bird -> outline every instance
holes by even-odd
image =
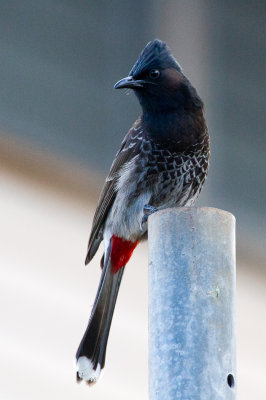
[[[83,380],[89,385],[96,383],[105,364],[106,348],[113,314],[121,281],[125,267],[137,245],[147,238],[147,219],[153,212],[170,207],[192,206],[199,194],[207,176],[210,152],[209,135],[205,119],[203,102],[178,63],[166,43],[156,38],[144,47],[128,76],[115,83],[114,89],[132,89],[140,104],[142,113],[125,136],[112,164],[102,190],[93,220],[88,246],[85,264],[89,263],[96,253],[101,242],[104,241],[104,252],[101,262],[102,272],[95,300],[87,327],[76,354],[76,377],[78,382]]]

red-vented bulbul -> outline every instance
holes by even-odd
[[[125,266],[138,243],[147,237],[147,216],[157,209],[176,206],[191,206],[199,194],[207,174],[209,155],[209,137],[203,113],[203,104],[195,89],[184,75],[180,66],[172,55],[166,44],[157,39],[147,44],[128,76],[115,84],[116,89],[126,88],[133,89],[142,107],[142,114],[126,135],[114,160],[102,190],[94,218],[87,251],[86,264],[90,262],[97,250],[101,241],[104,241],[104,255],[102,261],[102,275],[88,325],[77,352],[77,380],[85,380],[89,385],[96,382],[104,365],[107,341],[117,296]]]

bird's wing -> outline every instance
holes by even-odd
[[[86,266],[89,263],[95,254],[103,237],[103,230],[105,221],[109,211],[115,199],[117,192],[117,182],[120,176],[121,170],[123,166],[139,153],[142,133],[140,120],[137,120],[127,134],[124,139],[119,150],[116,155],[111,167],[110,171],[105,181],[99,200],[94,217],[90,236],[88,246],[87,254],[85,262]]]

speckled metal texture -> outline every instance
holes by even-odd
[[[236,400],[235,319],[235,219],[232,214],[218,209],[209,208],[184,207],[159,211],[150,216],[148,224],[149,248],[149,382],[150,400]]]

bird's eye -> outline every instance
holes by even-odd
[[[149,71],[149,77],[154,80],[159,78],[160,74],[160,71],[157,69],[153,69]]]

